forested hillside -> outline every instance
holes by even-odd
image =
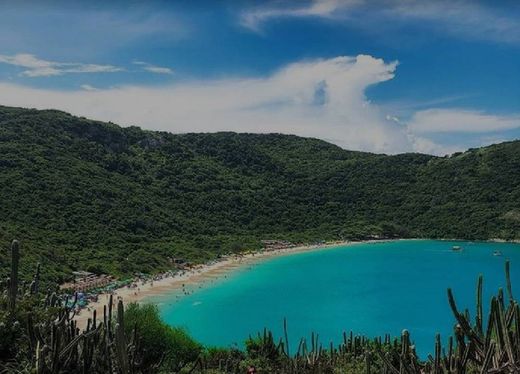
[[[45,263],[46,275],[60,281],[75,269],[121,274],[139,271],[149,272],[168,268],[168,257],[179,257],[201,262],[226,251],[260,247],[260,239],[283,238],[298,241],[338,239],[358,239],[374,235],[471,239],[520,238],[520,141],[508,142],[441,158],[416,153],[390,156],[348,151],[320,140],[277,134],[262,135],[226,133],[177,135],[93,121],[52,110],[42,111],[0,107],[0,221],[1,269],[6,269],[7,243],[14,238],[21,239],[26,266],[37,261]]]

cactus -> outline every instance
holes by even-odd
[[[285,317],[284,320],[284,330],[285,346],[286,354],[289,355],[290,353],[289,342],[288,338],[287,325],[287,321]]]
[[[371,355],[370,351],[367,350],[365,353],[365,364],[366,374],[371,374]]]
[[[127,345],[125,333],[124,318],[124,309],[122,300],[119,299],[117,309],[117,320],[115,328],[115,345],[117,361],[122,374],[129,374],[129,367],[127,349]]]
[[[17,240],[13,240],[11,247],[11,271],[9,283],[9,309],[11,313],[14,313],[16,306],[16,301],[18,293],[18,274],[20,254],[19,247],[19,243]]]
[[[441,366],[441,341],[440,334],[436,334],[435,343],[435,349],[434,364],[433,368],[434,374],[440,374],[442,373]]]
[[[397,366],[388,352],[384,353],[381,347],[377,347],[377,352],[384,364],[385,372],[397,374],[402,373],[465,373],[470,369],[483,373],[491,372],[502,373],[513,373],[520,372],[520,307],[513,297],[510,278],[509,261],[505,263],[506,289],[509,301],[508,306],[505,305],[503,292],[500,288],[497,295],[491,299],[491,306],[485,335],[483,331],[482,293],[483,280],[481,275],[477,280],[475,325],[470,324],[470,316],[467,310],[463,313],[459,312],[452,290],[448,288],[448,302],[457,321],[454,331],[456,349],[453,348],[454,338],[449,337],[447,354],[441,358],[442,347],[439,334],[435,340],[435,357],[429,357],[429,362],[422,364],[416,358],[412,348],[409,344],[409,335],[404,330],[401,340],[401,352]]]
[[[482,302],[482,294],[483,280],[483,276],[479,275],[477,284],[476,301],[476,310],[475,325],[475,329],[478,335],[481,337],[483,336],[483,330],[482,323],[483,319]]]
[[[68,297],[64,298],[56,293],[49,291],[43,299],[34,300],[41,309],[51,313],[54,317],[36,323],[34,313],[28,313],[24,323],[30,361],[31,371],[40,374],[48,374],[62,372],[77,372],[114,373],[127,374],[143,371],[140,364],[143,351],[138,345],[139,337],[135,327],[129,344],[125,332],[123,303],[120,299],[117,306],[117,314],[115,324],[115,334],[112,333],[112,308],[113,300],[110,296],[110,305],[105,310],[103,321],[98,323],[97,314],[94,310],[89,326],[83,331],[78,330],[75,320],[75,308],[77,301],[76,294],[71,306]],[[16,318],[16,312],[17,300],[39,293],[41,267],[38,263],[30,288],[26,294],[19,283],[18,273],[20,253],[18,241],[13,241],[11,248],[11,274],[6,286],[8,301],[5,305],[11,317],[5,322],[0,323],[0,329],[8,329],[12,331],[22,331],[22,324]],[[13,372],[11,366],[2,362],[0,366],[0,372]]]
[[[31,284],[31,289],[30,287],[31,294],[37,294],[39,293],[40,279],[40,274],[41,266],[38,262],[36,272],[34,276],[34,278]]]
[[[505,263],[505,269],[506,283],[506,287],[509,299],[510,304],[512,304],[514,303],[514,299],[513,297],[511,281],[510,276],[510,263],[508,259]]]

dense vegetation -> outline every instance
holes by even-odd
[[[22,237],[26,255],[25,267],[41,261],[44,279],[63,280],[75,269],[121,274],[156,271],[170,267],[169,258],[178,257],[200,262],[226,252],[259,247],[261,239],[279,238],[305,242],[334,239],[359,239],[375,235],[416,237],[481,239],[496,238],[511,239],[520,237],[520,142],[509,142],[441,158],[422,154],[405,154],[393,156],[347,151],[323,141],[278,134],[261,135],[226,133],[177,135],[93,121],[52,110],[41,111],[0,106],[0,269],[7,270],[6,249],[11,238]]]

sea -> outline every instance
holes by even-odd
[[[207,346],[242,348],[248,336],[255,336],[266,328],[272,331],[276,338],[283,337],[283,325],[286,318],[290,349],[295,350],[301,338],[309,339],[313,332],[319,335],[319,341],[327,348],[331,342],[336,344],[342,341],[344,332],[371,338],[388,334],[399,337],[403,329],[407,329],[419,355],[423,358],[433,351],[435,335],[440,332],[444,344],[453,332],[455,321],[448,303],[447,289],[452,288],[459,310],[468,309],[474,319],[476,286],[479,273],[484,276],[484,301],[486,317],[490,298],[501,288],[505,288],[505,262],[510,259],[513,290],[520,294],[520,244],[505,243],[427,240],[402,240],[388,242],[360,243],[274,257],[241,267],[210,283],[192,286],[189,295],[174,291],[147,300],[158,305],[161,316],[169,325],[183,327],[196,339]],[[453,246],[459,246],[460,250],[454,251]]]

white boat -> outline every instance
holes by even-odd
[[[462,249],[462,247],[457,245],[456,245],[452,247],[452,250],[455,251],[461,251]]]
[[[497,250],[496,249],[493,253],[493,256],[502,256],[502,255],[501,251]]]

